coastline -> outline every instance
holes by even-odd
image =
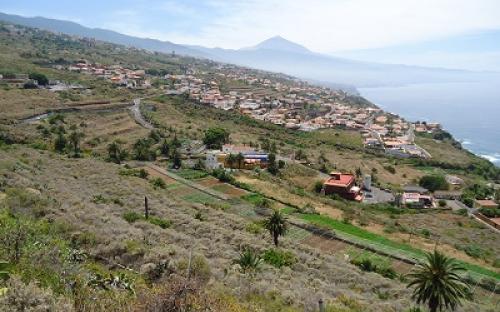
[[[500,130],[497,126],[496,117],[500,116],[500,92],[493,83],[474,82],[470,83],[422,84],[393,87],[359,88],[358,90],[361,95],[385,111],[398,115],[409,121],[420,121],[437,122],[441,124],[443,129],[452,135],[453,139],[461,143],[462,147],[473,154],[489,161],[496,166],[500,168],[500,140],[496,139],[500,137]]]

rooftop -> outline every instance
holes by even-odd
[[[341,186],[346,187],[353,183],[355,180],[355,178],[353,174],[343,173],[332,172],[331,174],[330,172],[330,178],[326,180],[324,184],[326,185],[335,186]]]

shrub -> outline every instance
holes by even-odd
[[[446,190],[450,187],[444,176],[440,175],[426,175],[421,178],[419,182],[419,185],[433,192],[437,190]]]
[[[123,214],[123,218],[129,223],[133,223],[137,221],[142,219],[143,217],[143,216],[135,212],[132,212],[130,211]]]
[[[258,271],[261,263],[262,261],[261,257],[254,251],[250,249],[247,249],[240,253],[239,258],[233,261],[233,264],[237,264],[240,268],[240,271],[245,274],[246,273],[252,273]]]
[[[169,228],[171,225],[171,221],[163,219],[158,217],[152,216],[151,216],[146,220],[150,223],[158,226],[162,228],[163,229]]]
[[[323,181],[316,181],[314,185],[314,191],[317,193],[321,193],[321,192],[323,188]]]
[[[479,247],[475,245],[465,245],[467,246],[463,247],[463,251],[468,255],[474,258],[483,258],[485,253],[485,251]]]
[[[445,200],[441,199],[438,201],[439,206],[442,207],[446,207],[447,204]]]
[[[172,225],[171,221],[160,218],[155,216],[151,216],[147,219],[142,215],[138,213],[130,211],[123,214],[123,218],[129,223],[133,223],[140,220],[146,221],[150,223],[151,224],[156,225],[164,229],[168,228]]]
[[[496,218],[500,217],[500,209],[496,208],[481,208],[480,207],[479,212],[487,217],[492,218]]]
[[[431,232],[427,229],[423,228],[425,229],[421,229],[420,231],[421,235],[422,235],[427,238],[429,238],[431,236]]]
[[[54,296],[53,291],[41,289],[35,282],[31,282],[27,285],[23,283],[21,279],[17,277],[13,277],[9,281],[5,295],[0,296],[0,311],[39,311],[68,312],[75,311],[72,305],[66,300],[61,297]]]
[[[270,249],[268,250],[267,250],[263,253],[262,258],[265,262],[277,268],[280,268],[284,266],[290,266],[296,263],[296,259],[294,255],[289,251],[284,251],[276,249]]]
[[[156,178],[151,180],[150,182],[153,186],[155,189],[160,188],[160,189],[164,189],[166,188],[166,184],[163,179],[162,179],[158,177]]]
[[[119,171],[119,175],[126,176],[133,176],[145,179],[147,178],[149,174],[145,169],[141,168],[140,170],[134,169],[122,169]]]
[[[253,234],[259,234],[263,232],[264,228],[261,222],[251,222],[253,223],[248,223],[245,228],[246,231]]]
[[[383,167],[385,168],[384,169],[391,173],[391,174],[395,174],[396,172],[396,170],[394,166],[388,165]]]
[[[379,256],[373,255],[366,253],[364,253],[356,257],[351,260],[351,263],[357,266],[362,270],[368,272],[374,272],[379,274],[387,278],[393,279],[398,276],[394,269],[390,266],[390,262],[383,258]]]
[[[228,172],[225,171],[227,170],[221,169],[217,169],[212,172],[212,175],[218,179],[219,181],[227,183],[234,183],[235,181],[234,177]]]
[[[493,264],[492,262],[493,267],[498,268],[500,268],[500,258],[496,258],[493,262]]]
[[[463,216],[467,216],[468,214],[468,210],[465,208],[461,208],[463,209],[459,209],[456,213]]]

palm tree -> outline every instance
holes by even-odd
[[[118,164],[120,164],[123,159],[125,158],[127,153],[122,149],[121,144],[120,142],[116,141],[114,141],[114,142],[108,145],[108,159]]]
[[[244,155],[242,153],[238,153],[235,157],[236,162],[239,170],[240,169],[241,169],[243,163],[245,159]]]
[[[232,168],[235,164],[237,160],[236,155],[232,154],[229,154],[226,160],[226,162],[228,166],[228,167]]]
[[[268,220],[265,221],[264,225],[265,227],[270,233],[273,238],[274,243],[277,248],[279,241],[278,243],[279,236],[283,236],[285,235],[287,231],[287,227],[286,220],[279,210],[275,210]]]
[[[408,287],[415,287],[412,298],[415,299],[417,304],[426,303],[431,312],[441,311],[444,309],[449,309],[453,310],[461,304],[461,299],[466,298],[469,293],[469,287],[465,279],[458,274],[466,270],[453,259],[447,257],[435,249],[434,252],[426,254],[426,262],[421,264],[410,273],[408,274],[409,282]]]
[[[74,150],[74,155],[77,156],[79,155],[80,150],[79,145],[81,140],[84,136],[84,134],[75,130],[76,131],[71,132],[69,136],[69,140]]]

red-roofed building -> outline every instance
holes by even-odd
[[[323,186],[323,190],[325,195],[336,194],[346,199],[360,201],[364,198],[359,187],[355,185],[356,180],[354,174],[332,172],[329,178],[324,182]]]

